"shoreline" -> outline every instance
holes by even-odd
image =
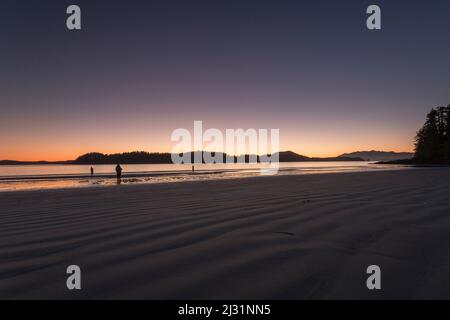
[[[410,166],[397,166],[399,167],[373,168],[360,168],[345,170],[328,169],[334,167],[322,167],[313,169],[297,168],[279,168],[278,174],[272,175],[262,175],[260,169],[251,168],[243,169],[200,170],[193,172],[189,170],[144,172],[142,173],[127,173],[122,176],[121,182],[121,186],[161,184],[174,184],[190,182],[200,182],[220,180],[246,179],[260,177],[310,175],[361,173],[408,170],[415,169]],[[100,187],[109,188],[116,186],[116,176],[112,174],[91,175],[59,175],[26,177],[0,177],[0,193],[7,192],[36,191],[41,191],[57,189],[69,189],[96,188]],[[6,188],[7,185],[13,185],[18,186],[16,189]],[[32,184],[38,184],[34,187]]]
[[[116,178],[116,174],[110,173],[103,174],[95,174],[92,176],[88,174],[77,174],[57,175],[27,176],[0,176],[0,181],[32,180],[50,180],[79,179],[112,178]],[[176,175],[180,175],[192,173],[192,170],[179,170],[177,171],[165,171],[143,172],[136,172],[124,173],[122,177],[125,178],[148,177],[157,176]],[[226,172],[237,172],[240,170],[233,169],[225,170],[211,170],[195,171],[195,174],[216,174]]]

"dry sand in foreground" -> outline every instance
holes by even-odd
[[[117,298],[182,299],[205,298],[257,299],[344,298],[450,298],[450,168],[431,168],[401,171],[248,178],[244,179],[152,185],[123,186],[7,193],[0,193],[0,298]],[[366,267],[372,264],[380,265],[382,272],[382,291],[373,292],[366,289]],[[82,291],[66,290],[66,267],[73,263],[82,268]]]

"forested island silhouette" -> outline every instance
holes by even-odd
[[[133,152],[129,152],[110,154],[106,154],[95,152],[87,153],[78,157],[74,160],[49,162],[51,161],[27,161],[5,160],[0,161],[0,165],[15,165],[38,164],[67,164],[88,165],[111,164],[115,164],[119,163],[124,164],[172,164],[172,153],[153,153],[142,151],[135,151]],[[321,161],[363,161],[363,159],[356,157],[342,157],[344,156],[323,158],[311,157],[304,156],[291,151],[279,152],[279,162],[304,162],[308,161],[312,162]],[[239,157],[243,157],[247,164],[252,155],[234,156],[225,154],[227,153],[217,152],[218,153],[211,152],[212,156],[222,158],[224,163],[237,163]],[[206,151],[196,151],[194,152],[190,152],[191,163],[197,163],[195,160],[195,154],[202,153],[200,159],[203,159],[203,153]],[[260,157],[255,155],[257,162],[260,162]]]

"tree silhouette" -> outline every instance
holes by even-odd
[[[422,128],[417,133],[415,147],[415,161],[424,164],[450,164],[450,105],[446,107],[438,107],[433,109],[428,113],[426,121]]]

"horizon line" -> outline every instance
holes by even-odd
[[[90,154],[100,154],[109,156],[114,155],[134,153],[162,154],[179,154],[183,153],[208,152],[213,152],[226,154],[228,156],[232,156],[237,157],[241,156],[254,155],[258,156],[265,155],[270,155],[275,153],[271,153],[255,154],[256,153],[248,154],[250,153],[242,154],[236,154],[232,155],[227,153],[223,151],[213,151],[203,150],[180,152],[181,153],[171,152],[152,151],[136,150],[131,151],[127,151],[110,153],[97,152],[99,151],[86,152],[80,155],[74,159],[58,160],[42,160],[44,159],[36,160],[29,160],[7,159],[0,159],[0,162],[12,161],[15,162],[46,162],[50,163],[75,161],[79,157]],[[309,158],[335,158],[340,157],[344,155],[353,153],[372,152],[397,153],[409,153],[414,154],[414,151],[399,151],[369,150],[362,150],[346,152],[339,154],[341,155],[325,156],[310,156],[290,150],[286,150],[282,151],[277,151],[278,153],[287,152],[291,152],[296,154],[302,156]]]

